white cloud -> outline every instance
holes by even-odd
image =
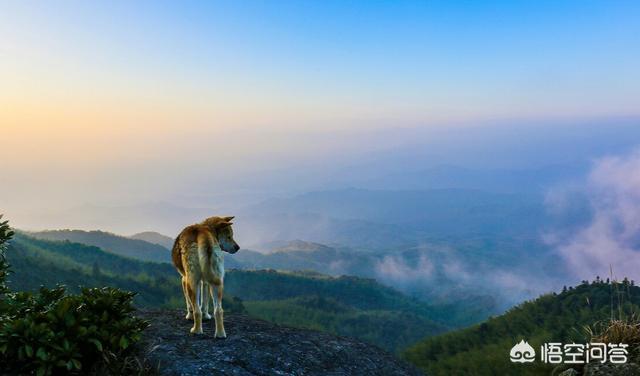
[[[557,234],[553,237],[548,237],[556,244],[559,254],[566,262],[571,273],[584,279],[593,278],[597,275],[607,276],[611,265],[616,276],[635,278],[640,277],[640,150],[624,156],[611,156],[596,161],[587,181],[586,190],[593,215],[591,221],[585,226],[563,238]]]
[[[407,260],[400,257],[392,256],[386,256],[375,265],[376,273],[386,279],[390,279],[396,282],[404,283],[430,279],[434,271],[434,264],[424,255],[420,255],[416,264],[409,264]]]

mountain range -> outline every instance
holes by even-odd
[[[611,283],[598,279],[558,293],[545,294],[532,301],[527,301],[485,321],[469,307],[486,303],[478,300],[467,304],[428,304],[370,279],[350,276],[337,277],[310,271],[304,272],[265,270],[231,270],[227,273],[224,308],[230,312],[245,312],[255,317],[286,325],[319,330],[358,338],[391,351],[400,352],[404,358],[433,375],[464,374],[491,375],[497,373],[530,375],[547,374],[553,368],[546,364],[515,366],[507,360],[509,349],[522,338],[538,349],[542,342],[588,342],[590,333],[584,327],[608,320],[615,308],[615,317],[629,317],[635,312],[640,312],[640,289],[630,281]],[[35,290],[41,285],[65,284],[71,291],[77,291],[79,286],[113,286],[137,292],[136,303],[139,307],[184,308],[177,274],[170,264],[142,261],[108,252],[96,247],[68,241],[49,241],[18,233],[6,253],[12,268],[8,283],[13,290]],[[328,251],[333,248],[317,244],[296,241],[289,244],[278,244],[265,256]],[[460,329],[470,324],[469,317],[475,317],[473,326]]]
[[[534,238],[511,238],[479,237],[462,240],[456,238],[432,239],[418,246],[391,247],[387,249],[354,248],[337,245],[333,246],[300,240],[270,242],[258,246],[259,251],[244,249],[233,255],[226,255],[227,268],[248,269],[309,270],[333,276],[350,275],[373,279],[427,302],[465,306],[467,325],[500,312],[523,299],[536,295],[539,291],[533,290],[527,282],[533,272],[543,270],[551,275],[562,274],[561,266],[554,262],[547,248]],[[162,246],[101,231],[60,230],[28,233],[33,237],[51,240],[64,240],[92,245],[117,254],[146,261],[170,262],[170,251]],[[170,237],[154,234],[153,239],[164,239],[169,244]],[[505,283],[518,284],[506,290]],[[497,272],[499,268],[510,272]],[[538,284],[537,288],[549,288]]]
[[[248,312],[256,317],[294,326],[320,329],[331,333],[354,336],[392,351],[397,351],[425,336],[441,333],[458,324],[452,321],[450,313],[453,307],[429,305],[391,288],[381,285],[374,280],[355,277],[334,277],[311,272],[279,272],[272,270],[236,270],[230,269],[225,280],[225,309],[231,312]],[[7,283],[14,290],[36,290],[42,285],[50,287],[62,283],[72,291],[78,291],[79,287],[112,286],[136,292],[135,304],[141,307],[185,308],[178,274],[171,264],[142,261],[108,252],[97,247],[68,241],[54,241],[39,239],[19,232],[11,243],[6,253],[12,272]]]

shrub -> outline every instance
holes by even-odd
[[[0,309],[0,363],[6,365],[8,369],[22,373],[30,373],[34,372],[38,375],[48,375],[54,373],[78,373],[97,372],[116,368],[121,371],[130,346],[138,341],[147,323],[133,316],[132,300],[135,294],[110,287],[83,289],[79,295],[66,295],[64,287],[59,286],[52,289],[42,287],[37,294],[26,292],[9,292],[4,285],[4,280],[8,271],[8,266],[4,260],[3,247],[12,235],[6,222],[1,222],[0,227]]]

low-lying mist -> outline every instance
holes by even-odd
[[[592,216],[581,226],[565,232],[559,231],[548,235],[548,242],[557,248],[559,257],[567,264],[569,273],[577,278],[590,279],[597,275],[609,278],[611,271],[618,278],[628,277],[636,279],[640,278],[640,151],[636,150],[628,154],[607,156],[596,160],[581,191],[587,199]],[[555,210],[562,211],[571,206],[572,193],[566,192],[564,197],[556,197],[554,201]]]

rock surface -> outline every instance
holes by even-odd
[[[640,366],[635,363],[627,363],[625,364],[590,364],[585,367],[584,376],[635,376],[640,375]]]
[[[640,375],[640,367],[637,363],[631,362],[623,364],[616,364],[606,363],[602,364],[597,362],[586,364],[584,367],[578,368],[580,371],[570,368],[558,374],[558,376],[576,376],[580,375],[589,376],[636,376]]]
[[[340,375],[422,375],[417,369],[376,347],[351,338],[339,337],[314,331],[284,327],[242,315],[229,315],[225,316],[226,339],[215,339],[213,321],[203,323],[204,334],[196,336],[189,333],[192,322],[185,319],[183,311],[171,310],[148,310],[137,312],[139,316],[149,321],[151,325],[145,332],[140,349],[141,353],[161,375]]]

